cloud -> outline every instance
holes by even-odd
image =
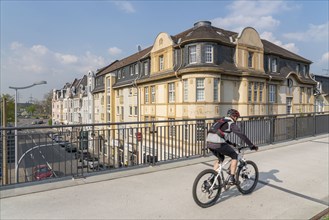
[[[115,56],[121,54],[122,52],[122,50],[116,47],[112,47],[108,49],[108,51],[111,56]]]
[[[307,30],[304,32],[295,32],[283,34],[284,37],[288,39],[296,40],[301,41],[327,41],[328,39],[329,26],[329,22],[323,24],[317,25],[310,24],[308,30]]]
[[[10,44],[9,50],[1,49],[1,53],[7,55],[1,57],[1,88],[3,88],[2,92],[10,94],[12,91],[8,89],[7,85],[18,86],[23,86],[36,81],[46,80],[48,84],[43,87],[37,87],[37,91],[34,94],[42,98],[45,93],[50,90],[62,88],[66,82],[72,82],[76,78],[80,78],[90,70],[94,71],[104,66],[109,62],[102,57],[95,55],[88,51],[81,55],[68,54],[52,51],[44,45],[37,44],[30,47],[28,47],[19,42],[14,42]],[[22,98],[27,99],[27,95],[22,93]],[[34,88],[32,88],[28,91],[32,93]],[[44,89],[46,91],[41,91],[40,89]]]
[[[282,41],[276,39],[276,38],[273,34],[272,32],[263,32],[260,36],[261,38],[269,41],[273,43],[290,51],[294,53],[298,53],[299,51],[300,50],[296,47],[295,43],[289,43],[285,44],[281,42]]]
[[[135,9],[131,3],[127,1],[115,1],[114,4],[121,10],[122,10],[127,13],[134,13],[135,11]]]
[[[327,52],[323,54],[320,61],[322,63],[327,63],[328,65],[329,61],[329,52]]]
[[[280,21],[276,19],[272,16],[279,12],[293,9],[286,2],[282,1],[235,1],[228,6],[229,12],[226,17],[220,17],[212,19],[212,23],[214,26],[239,32],[244,28],[248,26],[253,27],[258,31],[273,30],[280,25]]]

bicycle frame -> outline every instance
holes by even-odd
[[[222,185],[219,187],[223,187],[225,189],[223,190],[228,190],[230,187],[231,186],[227,184],[227,181],[225,181],[224,172],[222,171],[230,172],[230,168],[232,159],[229,159],[229,160],[225,162],[219,163],[219,166],[217,170],[216,169],[217,174],[215,178],[216,179],[219,177],[221,177],[222,181]],[[247,147],[242,147],[238,145],[238,146],[235,150],[238,154],[238,166],[241,166],[242,163],[243,165],[246,160],[244,158],[244,153]],[[214,180],[209,190],[212,190],[215,184],[215,182]],[[229,164],[228,168],[223,168],[228,164]]]

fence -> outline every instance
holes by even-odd
[[[207,118],[208,119],[155,121],[115,123],[52,126],[18,127],[17,160],[18,165],[15,174],[15,162],[11,159],[15,157],[15,144],[11,141],[3,145],[3,140],[13,140],[15,128],[1,128],[1,146],[7,147],[7,164],[1,162],[2,178],[1,185],[35,181],[51,178],[58,178],[70,176],[76,177],[83,176],[88,173],[114,169],[122,169],[133,166],[137,167],[164,162],[169,162],[184,158],[203,156],[208,153],[205,147],[207,131],[215,119]],[[314,113],[305,115],[278,115],[243,117],[238,121],[238,125],[254,144],[259,145],[270,144],[329,132],[329,113],[318,114]],[[230,134],[229,139],[233,142],[241,142],[237,136]],[[5,164],[6,171],[2,169]],[[1,161],[3,159],[1,150]]]

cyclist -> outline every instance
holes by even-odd
[[[214,170],[218,169],[220,163],[224,161],[225,157],[224,155],[231,157],[232,159],[230,167],[230,175],[228,180],[228,184],[232,185],[236,184],[235,178],[235,174],[237,167],[237,161],[238,155],[234,149],[233,150],[232,146],[236,145],[225,139],[227,138],[228,133],[233,132],[239,137],[249,146],[251,150],[258,150],[258,147],[253,144],[245,134],[241,132],[240,128],[237,126],[236,122],[240,115],[238,111],[234,109],[230,109],[227,113],[227,117],[225,117],[222,124],[218,130],[218,127],[214,134],[210,131],[207,138],[207,146],[212,153],[219,159],[214,162]],[[216,134],[216,141],[212,142],[213,138],[209,138],[209,136]]]

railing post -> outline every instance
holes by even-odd
[[[313,115],[313,136],[317,135],[316,134],[316,112],[314,112]]]
[[[203,122],[204,134],[203,149],[202,147],[203,151],[202,149],[203,153],[202,154],[204,158],[206,155],[206,149],[207,143],[206,144],[207,133],[207,129],[208,131],[205,119]]]
[[[152,122],[152,166],[156,165],[155,164],[155,125],[153,120]]]
[[[297,138],[297,118],[295,113],[294,116],[294,135],[293,139],[296,140]]]
[[[269,119],[270,125],[269,124],[270,128],[270,137],[269,144],[273,144],[274,143],[274,139],[275,133],[274,135],[275,131],[275,121],[274,117],[270,117],[270,121]]]

